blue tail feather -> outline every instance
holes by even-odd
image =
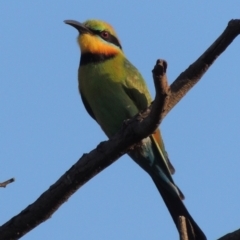
[[[195,237],[196,240],[207,240],[204,234],[193,219],[184,205],[182,201],[184,198],[184,196],[179,188],[175,184],[171,176],[171,170],[168,165],[168,161],[152,137],[148,137],[142,141],[142,144],[137,146],[128,153],[131,158],[139,165],[150,175],[154,182],[166,205],[178,230],[178,220],[180,216],[184,216],[188,221],[191,225],[194,231]]]

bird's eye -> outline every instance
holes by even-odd
[[[109,33],[106,31],[102,31],[101,33],[101,37],[105,39],[107,39],[109,37]]]

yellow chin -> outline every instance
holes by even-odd
[[[82,54],[83,53],[87,53],[100,54],[110,55],[120,53],[121,51],[119,48],[114,46],[109,43],[109,44],[102,41],[96,36],[89,34],[80,34],[80,35],[77,39],[77,41],[81,49]]]

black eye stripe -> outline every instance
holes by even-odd
[[[122,48],[121,46],[120,43],[116,37],[110,34],[109,33],[109,37],[107,41],[114,44],[120,48],[121,50]]]
[[[108,31],[109,37],[107,39],[102,37],[101,35],[101,31],[93,30],[91,28],[91,32],[99,36],[106,41],[110,43],[112,43],[117,46],[121,49],[122,49],[121,45],[117,38],[110,33]]]

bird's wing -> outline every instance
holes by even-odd
[[[90,116],[95,120],[96,120],[96,119],[92,110],[89,104],[81,91],[80,92],[80,93],[82,100],[83,103],[85,108]]]
[[[126,75],[125,79],[124,88],[125,91],[135,104],[139,111],[145,109],[150,105],[152,100],[149,92],[148,91],[146,84],[143,78],[137,69],[126,59],[125,59],[124,63],[124,67],[126,71]]]
[[[171,162],[170,161],[169,156],[168,158],[168,154],[165,149],[164,143],[162,139],[161,134],[159,129],[158,129],[152,134],[151,138],[152,137],[155,144],[161,148],[159,149],[162,149],[164,155],[167,163],[168,168],[171,174],[174,174],[175,173],[175,169]]]
[[[124,66],[126,70],[125,88],[124,90],[136,105],[139,111],[145,109],[150,105],[152,100],[149,92],[145,82],[143,78],[137,69],[126,59],[125,58]],[[165,149],[163,141],[159,129],[157,129],[151,136],[152,140],[158,149],[159,147],[162,152],[168,169],[171,174],[172,174],[176,171],[175,170],[168,157],[168,155]]]

